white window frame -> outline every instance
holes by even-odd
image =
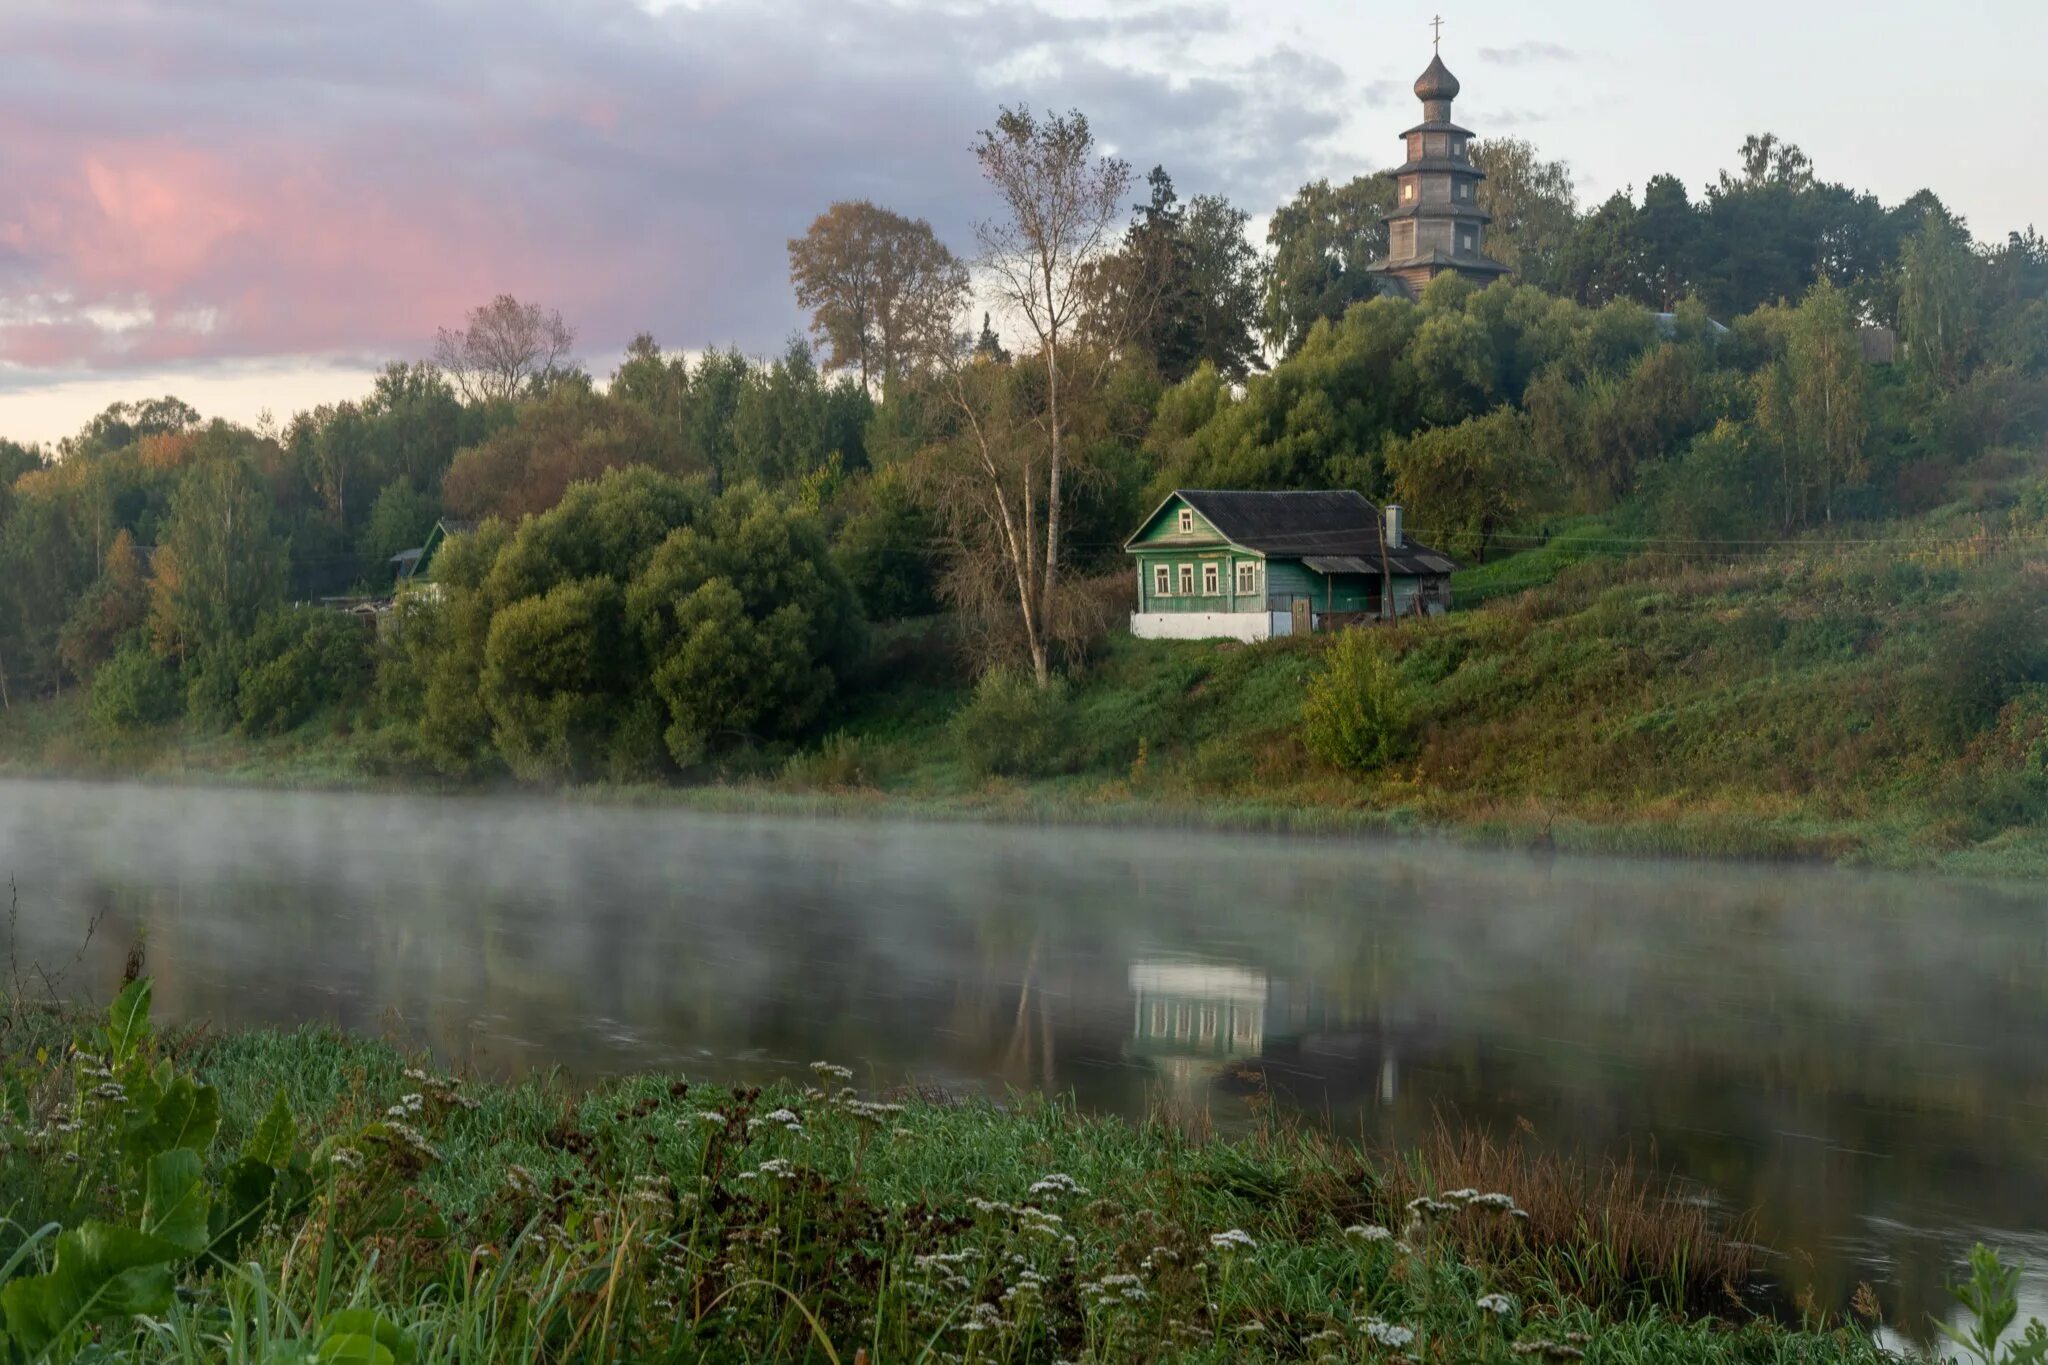
[[[1179,511],[1178,518],[1178,529],[1181,534],[1192,534],[1195,530],[1193,510],[1184,508]]]
[[[1180,595],[1191,597],[1195,595],[1195,566],[1191,563],[1183,563],[1178,566],[1178,590]]]
[[[1236,593],[1241,596],[1255,595],[1259,591],[1258,576],[1258,565],[1251,561],[1242,561],[1236,565]]]
[[[1172,576],[1170,566],[1163,563],[1153,565],[1153,594],[1155,598],[1172,597]]]
[[[1413,200],[1415,192],[1415,184],[1411,181],[1402,185],[1402,197],[1404,201],[1408,201]]]
[[[1221,595],[1221,586],[1220,565],[1214,561],[1205,561],[1202,567],[1202,591],[1204,596],[1212,597]]]

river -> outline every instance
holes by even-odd
[[[19,887],[14,953],[67,973],[66,988],[104,999],[131,944],[144,944],[160,1017],[231,1028],[319,1021],[430,1046],[448,1062],[499,1075],[558,1066],[584,1079],[658,1067],[716,1080],[804,1076],[812,1059],[855,1065],[865,1085],[1072,1091],[1089,1108],[1135,1116],[1158,1104],[1232,1128],[1259,1089],[1369,1141],[1396,1141],[1447,1114],[1583,1153],[1630,1152],[1759,1217],[1778,1283],[1842,1308],[1860,1280],[1878,1286],[1893,1320],[1914,1325],[1947,1306],[1942,1286],[1971,1240],[1985,1239],[2028,1264],[2025,1310],[2048,1318],[2048,894],[1827,869],[1528,856],[1386,840],[1315,840],[1140,829],[1097,830],[752,818],[548,802],[0,782],[0,876]]]

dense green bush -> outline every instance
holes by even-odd
[[[107,736],[131,733],[174,720],[182,708],[176,673],[138,640],[122,646],[96,673],[92,682],[89,707],[91,728]]]
[[[2003,598],[1981,603],[1949,623],[1939,636],[1937,653],[1924,668],[1910,700],[1910,713],[1923,731],[1952,748],[1959,747],[1993,723],[2001,709],[2023,684],[2048,680],[2048,642],[2044,642],[2041,613],[2029,603]]]
[[[371,682],[372,657],[367,625],[356,617],[338,612],[301,607],[270,614],[236,652],[239,665],[234,702],[242,728],[249,734],[276,734],[298,727],[322,710],[361,698]]]
[[[413,725],[421,758],[446,771],[468,773],[499,758],[526,780],[651,777],[670,765],[687,767],[742,744],[797,738],[822,719],[865,647],[859,606],[813,517],[746,485],[713,499],[701,487],[638,467],[572,487],[557,506],[510,531],[498,522],[452,540],[437,559],[438,602],[406,600],[380,669],[380,694]]]
[[[949,727],[963,765],[973,774],[1031,777],[1052,775],[1069,764],[1070,696],[1064,681],[1041,688],[1026,671],[1001,668],[982,677],[969,701],[954,716]]]
[[[1310,681],[1303,708],[1303,741],[1313,756],[1351,772],[1368,772],[1386,765],[1406,751],[1411,736],[1413,708],[1410,697],[1385,649],[1374,635],[1361,629],[1340,633],[1330,649],[1322,669]]]

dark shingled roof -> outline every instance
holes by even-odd
[[[1175,493],[1233,543],[1271,557],[1364,560],[1363,566],[1335,571],[1380,573],[1382,510],[1354,490],[1306,491],[1182,490]],[[1389,555],[1392,572],[1419,575],[1447,573],[1457,567],[1454,561],[1405,535],[1403,546]]]

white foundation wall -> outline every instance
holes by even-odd
[[[1289,634],[1292,622],[1286,613],[1254,612],[1220,613],[1177,612],[1173,613],[1132,613],[1130,632],[1139,639],[1233,639],[1249,643]]]

